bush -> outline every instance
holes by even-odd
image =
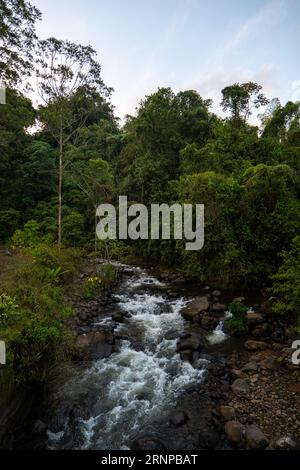
[[[0,296],[0,327],[7,326],[13,323],[18,319],[19,313],[18,309],[19,307],[17,303],[16,302],[15,298],[10,296],[3,292]]]
[[[247,326],[246,317],[247,307],[245,306],[241,303],[237,301],[235,301],[230,304],[229,309],[232,315],[232,317],[226,321],[229,327],[232,334],[237,335],[241,335],[247,332]]]
[[[101,277],[97,276],[93,276],[88,278],[85,282],[83,287],[84,297],[87,299],[93,299],[96,295],[96,294],[100,289],[102,285]]]

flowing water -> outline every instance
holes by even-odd
[[[60,393],[68,403],[79,403],[79,411],[71,421],[68,417],[60,429],[48,429],[48,447],[54,449],[128,449],[134,440],[141,435],[155,431],[163,420],[176,405],[178,398],[196,384],[201,382],[205,368],[205,361],[200,362],[196,369],[188,362],[182,361],[176,351],[176,341],[184,330],[184,321],[179,313],[186,304],[186,300],[179,298],[175,300],[167,300],[165,285],[139,268],[134,268],[131,276],[123,281],[115,295],[116,308],[121,309],[126,315],[126,320],[118,325],[114,332],[120,339],[119,350],[108,357],[94,362],[86,369],[65,383]],[[109,316],[96,321],[96,327],[110,327],[112,320]]]

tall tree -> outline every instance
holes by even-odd
[[[37,67],[38,87],[39,93],[44,103],[40,108],[40,118],[57,143],[59,151],[58,192],[58,246],[61,247],[62,239],[62,190],[64,170],[68,162],[65,158],[66,145],[75,138],[78,132],[85,124],[89,115],[89,108],[86,104],[86,96],[92,98],[95,93],[100,93],[107,97],[112,91],[104,85],[101,76],[101,66],[96,59],[96,53],[91,46],[84,46],[65,41],[50,38],[39,43]]]
[[[0,0],[0,82],[7,86],[11,86],[21,81],[25,77],[29,75],[32,69],[33,58],[32,53],[36,39],[35,28],[35,22],[41,18],[41,14],[38,9],[25,0]]]
[[[267,105],[269,101],[262,92],[262,86],[253,82],[248,82],[241,84],[237,83],[224,88],[222,91],[223,98],[221,104],[224,111],[229,111],[234,122],[237,123],[242,120],[246,121],[252,113],[253,109],[258,109],[259,107]]]

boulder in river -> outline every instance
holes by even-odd
[[[226,305],[222,303],[217,302],[212,304],[211,309],[214,312],[223,312],[227,310],[227,306]]]
[[[76,342],[77,346],[82,352],[85,358],[95,360],[107,357],[111,354],[113,350],[112,345],[108,343],[108,340],[105,333],[101,331],[93,331],[79,336],[78,336]]]
[[[187,320],[191,321],[195,319],[200,312],[208,310],[209,306],[209,302],[206,296],[202,296],[204,297],[197,297],[192,301],[184,308],[182,312],[182,316]]]
[[[258,312],[250,311],[246,313],[247,324],[250,325],[257,325],[263,323],[264,323],[265,319],[264,315]]]
[[[203,344],[200,337],[196,335],[192,334],[188,336],[178,340],[176,348],[177,348],[177,352],[186,351],[184,350],[201,351],[203,348]]]

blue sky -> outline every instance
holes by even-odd
[[[118,116],[123,118],[126,113],[133,114],[138,103],[144,96],[153,92],[160,86],[171,86],[174,90],[195,89],[204,97],[214,99],[213,110],[220,113],[219,105],[222,87],[233,83],[253,80],[262,84],[268,97],[279,97],[282,103],[289,99],[300,100],[300,68],[299,55],[300,33],[300,0],[108,0],[30,0],[43,12],[43,20],[38,25],[38,33],[41,38],[52,36],[84,44],[91,44],[97,51],[102,67],[104,82],[115,89],[112,98]]]

